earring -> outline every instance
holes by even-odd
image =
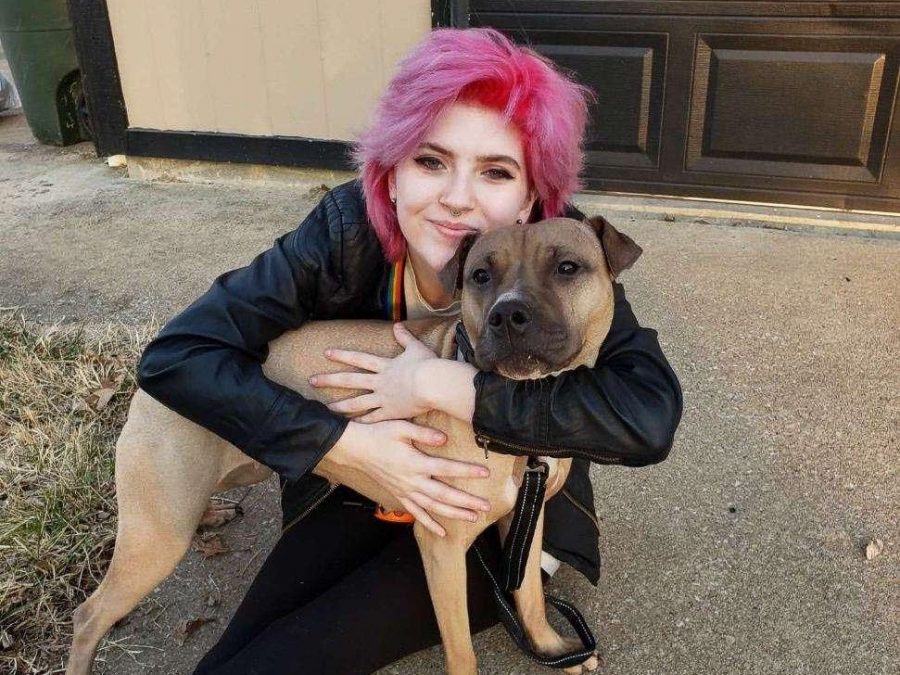
[[[396,197],[391,197],[390,200],[393,205],[396,205]]]
[[[522,220],[524,219],[520,218],[516,220],[516,224],[518,225],[522,225],[524,221]]]

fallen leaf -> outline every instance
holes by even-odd
[[[193,549],[199,552],[206,559],[230,552],[230,550],[218,534],[206,538],[195,538],[193,542]]]
[[[94,408],[97,410],[103,410],[115,394],[117,389],[111,388],[102,388],[91,393],[97,398]]]
[[[868,543],[865,550],[865,555],[867,560],[871,560],[878,556],[878,555],[882,553],[884,545],[882,540],[876,538]]]
[[[312,198],[318,197],[323,195],[329,192],[330,188],[323,183],[317,186],[311,187],[307,192],[307,197]]]
[[[201,627],[206,624],[215,620],[214,617],[201,617],[192,619],[186,619],[181,622],[175,632],[175,639],[179,646],[183,646],[186,640]]]
[[[238,505],[211,504],[204,513],[198,526],[198,529],[213,529],[221,527],[230,522],[239,515],[243,515],[243,509]]]
[[[670,214],[666,214],[662,217],[665,222],[674,222],[676,221],[676,217],[674,215]]]
[[[125,378],[125,374],[119,374],[116,378],[104,380],[100,383],[100,388],[92,392],[91,396],[96,398],[96,402],[93,402],[93,407],[98,411],[104,409],[123,383]]]
[[[72,400],[72,412],[89,412],[92,410],[90,404],[84,398],[78,397]]]

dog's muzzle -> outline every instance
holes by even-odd
[[[507,377],[520,378],[534,378],[558,370],[566,365],[572,357],[569,332],[564,326],[541,315],[522,299],[507,299],[495,304],[488,313],[476,353],[479,369],[495,371]]]

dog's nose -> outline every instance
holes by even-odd
[[[529,327],[532,321],[532,315],[528,306],[523,302],[516,300],[507,300],[496,305],[491,311],[488,317],[488,323],[492,331],[496,333],[501,333],[505,330],[514,331],[518,333],[524,333]]]

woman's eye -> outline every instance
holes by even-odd
[[[486,171],[486,173],[490,178],[501,179],[512,179],[513,177],[509,172],[503,169],[494,168]]]
[[[415,159],[415,162],[420,165],[427,169],[432,170],[438,170],[443,167],[442,163],[437,158],[428,156],[420,157]]]
[[[472,279],[475,283],[480,285],[488,283],[492,279],[488,271],[482,268],[480,268],[475,270],[472,274]]]
[[[557,273],[563,275],[569,276],[573,275],[580,269],[579,265],[573,262],[569,261],[564,261],[558,264]]]

